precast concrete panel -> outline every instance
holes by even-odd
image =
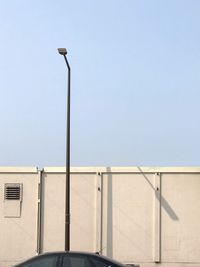
[[[81,251],[88,251],[92,252],[99,251],[99,241],[100,213],[99,201],[101,192],[98,189],[98,185],[100,178],[98,174],[92,173],[81,173],[77,174],[72,174],[71,183],[71,245],[71,249]]]
[[[162,195],[161,199],[162,215],[162,223],[161,230],[162,242],[161,246],[162,248],[161,258],[162,262],[175,263],[200,263],[200,192],[200,174],[176,173],[170,174],[162,174],[161,183],[161,187]]]
[[[41,229],[42,249],[41,247],[42,252],[53,251],[60,251],[64,250],[64,236],[65,232],[64,228],[65,202],[65,173],[47,173],[43,172],[42,181],[42,201],[41,205],[42,213],[41,211],[42,217]]]
[[[99,175],[88,173],[72,173],[70,176],[70,219],[70,248],[73,250],[97,251],[98,247],[97,237],[98,225],[96,218],[96,213],[98,193],[97,180]],[[64,250],[65,234],[65,228],[64,230],[65,223],[64,218],[65,212],[65,174],[61,172],[57,173],[43,172],[43,189],[42,220],[42,252],[51,251]]]
[[[13,172],[8,172],[0,173],[0,242],[1,246],[0,251],[0,266],[10,266],[28,257],[33,256],[37,254],[37,241],[38,219],[38,174],[35,170],[35,173],[31,172],[18,172],[13,170]],[[21,198],[19,206],[16,200],[5,200],[5,184],[10,185],[14,185],[18,184],[22,185]],[[5,212],[9,205],[9,212],[7,213]],[[21,209],[16,212],[15,213],[14,209]]]
[[[154,174],[138,173],[110,173],[112,172],[103,174],[103,212],[102,216],[103,224],[103,239],[102,250],[104,254],[124,262],[153,262],[153,249],[154,233],[153,231],[154,215],[153,209],[154,205],[154,197],[155,193],[154,186]]]

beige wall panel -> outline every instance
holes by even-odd
[[[52,174],[48,173],[48,174],[43,173],[43,185],[42,192],[43,190],[42,198],[43,196],[42,203],[42,252],[64,250],[64,215],[65,209],[64,211],[65,203],[65,174]]]
[[[144,261],[151,262],[153,257],[153,212],[154,190],[154,175],[150,174],[111,174],[103,174],[103,245],[102,243],[103,253],[125,262],[140,262],[138,261],[146,262]]]
[[[9,266],[21,260],[31,256],[36,255],[37,251],[37,223],[38,201],[38,174],[14,173],[4,173],[0,175],[0,241],[1,245],[0,252],[0,257],[1,265]],[[4,208],[4,183],[22,183],[23,187],[21,209],[21,215],[19,218],[11,217],[5,217]]]
[[[72,250],[77,250],[96,251],[96,219],[95,215],[96,203],[96,174],[71,174],[71,209],[70,228],[71,236],[70,245]],[[42,208],[43,218],[42,228],[43,236],[43,243],[42,247],[43,251],[47,251],[64,250],[64,239],[65,231],[64,227],[65,199],[65,174],[59,173],[55,174],[46,173],[43,177],[43,209]]]
[[[71,216],[71,249],[74,250],[83,251],[81,250],[95,252],[96,250],[96,237],[97,239],[96,232],[97,232],[96,225],[96,194],[98,193],[98,189],[96,183],[96,174],[73,174],[71,181],[71,211],[72,209]]]
[[[161,257],[163,262],[198,263],[200,262],[200,199],[200,174],[163,174],[161,179],[162,195],[161,201],[162,205],[162,253]]]

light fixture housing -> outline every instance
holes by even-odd
[[[67,52],[66,48],[58,48],[58,50],[59,54],[63,55],[63,56],[67,54]]]

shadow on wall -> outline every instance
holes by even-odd
[[[135,248],[143,253],[145,252],[143,247],[142,247],[135,241],[127,235],[121,230],[115,227],[113,223],[113,208],[116,208],[120,215],[125,216],[127,220],[131,221],[131,224],[134,224],[134,227],[138,228],[141,231],[145,232],[147,238],[149,235],[147,231],[139,224],[134,221],[132,217],[117,206],[115,204],[113,201],[113,178],[111,170],[111,168],[107,166],[105,175],[107,176],[107,181],[106,179],[107,185],[107,208],[106,212],[107,218],[107,229],[106,246],[102,248],[101,253],[105,248],[106,250],[107,256],[113,258],[113,229],[116,228],[120,235],[124,235],[123,236],[129,243],[131,247]]]
[[[112,168],[108,167],[107,166],[105,175],[107,175],[107,223],[107,237],[106,244],[107,256],[112,258],[113,256],[113,226],[114,228],[113,221],[113,209],[114,205],[113,200],[113,179],[111,169]],[[143,176],[154,192],[156,198],[160,201],[161,205],[163,208],[167,213],[172,220],[176,221],[179,219],[177,215],[168,202],[157,190],[139,166],[138,169],[142,176]],[[120,214],[126,215],[127,219],[131,220],[134,224],[135,226],[140,228],[140,230],[145,231],[145,229],[141,228],[141,225],[139,225],[132,221],[132,219],[129,215],[124,213],[124,211],[119,209]],[[142,251],[143,251],[143,248],[139,247],[138,244],[133,242],[133,240],[130,240],[129,237],[125,236],[133,246]],[[145,234],[148,236],[148,233]],[[102,248],[102,250],[104,249],[106,248]]]
[[[160,201],[161,201],[161,205],[167,213],[171,219],[177,221],[179,219],[175,212],[174,211],[171,207],[168,202],[162,195],[162,193],[158,195],[157,192],[156,188],[152,184],[149,180],[147,176],[145,174],[139,166],[138,169],[143,176],[146,180],[155,193],[156,198]]]

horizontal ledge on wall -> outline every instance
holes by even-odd
[[[200,167],[70,167],[70,172],[73,173],[89,173],[93,174],[98,173],[102,174],[111,173],[143,173],[149,174],[158,173],[195,173],[200,174]],[[0,173],[38,173],[38,170],[39,171],[37,167],[0,167]],[[41,171],[45,173],[65,173],[66,171],[66,167],[44,167]]]
[[[0,173],[38,173],[38,168],[36,167],[0,167]]]
[[[70,172],[73,173],[123,173],[172,173],[199,173],[200,175],[200,167],[70,167]],[[48,173],[65,173],[66,169],[66,167],[44,167],[43,172]]]

